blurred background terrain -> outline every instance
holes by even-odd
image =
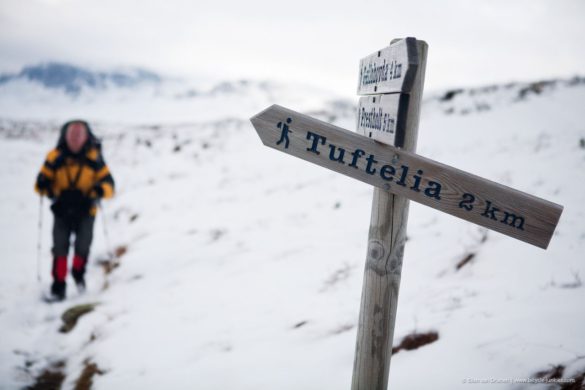
[[[524,388],[520,383],[463,384],[464,379],[573,378],[577,387],[585,374],[584,302],[585,254],[585,127],[582,117],[585,88],[583,65],[581,2],[481,2],[471,6],[464,2],[395,4],[396,23],[381,23],[385,2],[362,5],[301,4],[276,9],[270,3],[254,2],[247,8],[232,4],[224,14],[213,5],[197,10],[186,2],[172,2],[164,7],[149,3],[104,1],[100,8],[85,2],[52,0],[19,2],[8,0],[0,4],[0,181],[0,262],[0,388],[12,389],[51,383],[67,388],[124,389],[166,388],[187,389],[346,389],[350,383],[372,195],[370,186],[263,147],[248,119],[274,102],[351,130],[355,129],[357,98],[354,94],[358,60],[401,36],[416,36],[430,45],[417,153],[563,205],[565,209],[548,250],[541,250],[415,203],[411,207],[389,384],[407,389]],[[66,301],[48,306],[38,298],[49,287],[51,213],[33,192],[34,179],[64,120],[79,118],[88,119],[103,142],[104,155],[117,183],[117,197],[105,203],[96,223],[85,295],[72,292]],[[36,281],[37,228],[42,214],[42,283]],[[341,21],[353,12],[355,24]],[[529,388],[563,388],[549,384]]]

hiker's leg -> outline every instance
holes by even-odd
[[[75,231],[76,235],[75,240],[75,252],[73,260],[72,274],[77,283],[84,282],[84,276],[88,257],[93,237],[93,227],[95,218],[91,216],[88,216],[81,219],[77,225]]]
[[[67,273],[67,259],[70,243],[71,227],[69,223],[59,217],[55,217],[53,228],[53,245],[52,249],[53,255],[52,273],[53,279],[51,290],[53,294],[61,298],[65,298],[65,281]]]

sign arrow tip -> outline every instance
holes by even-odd
[[[250,120],[252,123],[253,124],[258,121],[259,118],[265,113],[269,111],[277,108],[280,107],[280,106],[276,104],[272,104],[272,105],[263,110],[250,118]],[[256,125],[253,126],[256,127]]]

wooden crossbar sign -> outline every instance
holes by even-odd
[[[545,249],[549,243],[562,211],[561,206],[418,155],[404,151],[392,146],[379,143],[369,138],[274,104],[251,119],[263,143],[267,146],[306,160],[412,200]]]
[[[563,210],[562,206],[427,158],[415,154],[421,100],[426,62],[427,44],[412,37],[393,41],[389,46],[361,59],[359,67],[358,94],[367,96],[360,97],[355,133],[274,104],[250,119],[264,145],[357,179],[374,186],[374,192],[357,336],[352,383],[352,390],[387,390],[394,328],[408,217],[408,200],[412,200],[544,249],[548,246]]]

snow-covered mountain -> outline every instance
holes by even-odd
[[[155,73],[141,68],[133,68],[108,72],[104,71],[92,71],[81,67],[66,63],[58,62],[48,62],[24,67],[18,74],[0,74],[0,85],[10,84],[22,82],[30,82],[38,84],[46,88],[52,89],[61,90],[68,94],[76,96],[86,89],[105,89],[114,87],[119,88],[131,88],[143,84],[159,84],[161,81],[161,77]]]
[[[23,68],[19,73],[0,75],[0,117],[21,120],[43,120],[64,121],[73,117],[83,117],[93,121],[104,121],[131,124],[150,124],[154,122],[172,123],[197,122],[216,120],[232,117],[249,117],[250,113],[277,100],[304,109],[321,106],[327,102],[332,105],[338,105],[339,97],[329,91],[309,86],[301,86],[261,80],[229,80],[225,81],[201,80],[164,76],[139,68],[108,70],[93,70],[65,63],[48,63]]]
[[[544,96],[549,95],[560,89],[561,90],[585,85],[585,77],[577,76],[567,79],[557,79],[543,80],[527,83],[509,83],[501,85],[491,85],[473,88],[459,88],[451,89],[434,93],[427,97],[427,102],[435,102],[446,115],[465,115],[489,110],[511,104],[525,101],[537,96]]]
[[[2,109],[0,120],[1,190],[0,251],[3,260],[0,275],[0,388],[21,388],[38,382],[63,382],[65,389],[92,383],[94,389],[338,389],[350,386],[372,194],[370,186],[263,147],[247,118],[275,102],[351,129],[355,128],[355,101],[347,102],[309,88],[248,82],[179,96],[167,93],[142,98],[144,116],[122,124],[120,116],[138,108],[105,91],[69,95],[39,86],[48,96],[67,95],[66,105],[47,101],[59,115],[51,115],[38,96],[29,92],[7,96],[6,83],[0,89],[1,101],[31,98],[30,112]],[[584,304],[585,246],[585,130],[581,116],[585,84],[579,79],[439,91],[424,98],[417,153],[563,205],[565,209],[549,248],[545,251],[412,202],[395,334],[396,346],[414,335],[434,335],[419,349],[398,351],[391,360],[390,387],[401,389],[561,389],[561,384],[522,385],[521,380],[543,378],[583,381],[585,370]],[[39,215],[39,201],[31,187],[46,151],[54,144],[61,117],[78,116],[69,109],[85,107],[94,120],[96,132],[104,139],[104,152],[118,185],[117,197],[106,203],[97,220],[86,295],[78,295],[71,287],[68,301],[48,306],[39,302],[39,294],[49,286],[51,217],[46,201]],[[37,226],[42,214],[41,266],[43,283],[36,282]],[[69,331],[62,323],[71,319],[71,309],[82,315]],[[118,252],[113,262],[109,252]]]

